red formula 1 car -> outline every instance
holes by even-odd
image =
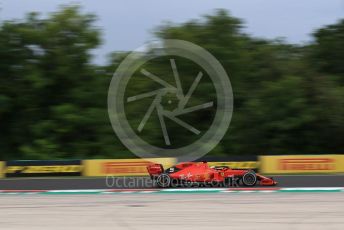
[[[272,186],[278,183],[272,179],[274,178],[269,178],[256,173],[252,170],[246,169],[234,169],[224,166],[214,166],[210,167],[207,162],[183,162],[165,170],[161,164],[151,164],[147,166],[147,169],[149,174],[159,187],[170,187],[180,185],[190,185],[235,186],[241,185],[248,186],[254,186],[257,184],[264,186]]]

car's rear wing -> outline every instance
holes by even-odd
[[[151,177],[152,178],[156,177],[165,171],[164,170],[164,169],[162,164],[159,164],[153,163],[147,166],[147,170],[149,174]]]

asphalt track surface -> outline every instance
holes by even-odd
[[[155,186],[151,180],[147,177],[110,177],[106,178],[16,178],[0,179],[0,190],[55,190],[78,189],[133,189],[154,188]],[[344,175],[300,175],[294,176],[274,176],[274,179],[279,183],[277,187],[344,187]]]
[[[344,192],[334,193],[243,193],[235,194],[231,193],[215,194],[126,194],[104,195],[0,195],[1,210],[0,215],[0,229],[13,230],[74,230],[78,229],[87,230],[147,230],[156,229],[173,230],[177,229],[186,230],[216,230],[223,229],[258,230],[262,229],[281,230],[344,230]]]

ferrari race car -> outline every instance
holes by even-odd
[[[224,166],[214,166],[210,167],[207,162],[184,162],[176,165],[165,170],[161,164],[155,164],[153,163],[147,166],[147,169],[151,179],[155,181],[158,186],[163,188],[184,185],[191,186],[189,185],[216,186],[237,186],[241,185],[246,186],[254,186],[257,184],[264,186],[272,186],[278,183],[272,178],[266,177],[254,172],[253,170],[247,169],[234,169]]]

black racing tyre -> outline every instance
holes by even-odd
[[[257,177],[255,173],[252,171],[248,171],[248,172],[244,174],[242,178],[242,182],[244,186],[253,186],[255,185],[257,181]]]
[[[156,182],[159,187],[165,188],[170,187],[171,183],[171,179],[169,175],[167,174],[161,174],[157,177]]]

